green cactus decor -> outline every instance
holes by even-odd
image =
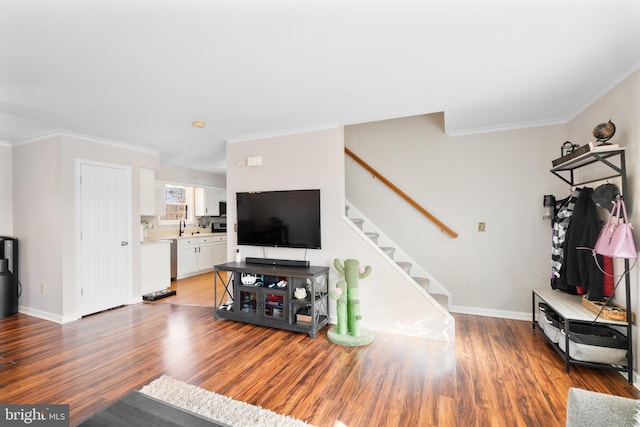
[[[359,280],[367,277],[371,272],[371,266],[361,268],[358,260],[352,259],[345,260],[343,265],[337,257],[334,261],[334,266],[339,273],[343,275],[346,279],[336,282],[336,289],[330,292],[330,297],[336,300],[337,304],[337,326],[330,328],[328,332],[328,339],[333,343],[346,346],[357,346],[369,344],[374,338],[372,332],[360,326],[361,317],[360,312],[359,287]]]

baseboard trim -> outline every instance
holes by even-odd
[[[475,315],[489,317],[503,318],[515,320],[532,320],[532,316],[531,312],[522,312],[498,310],[480,308],[474,307],[451,305],[449,305],[448,309],[451,313],[455,313]]]
[[[24,306],[19,306],[19,313],[20,313],[35,317],[45,320],[61,324],[69,322],[77,319],[76,317],[66,316],[62,316],[52,313],[28,307]]]
[[[81,314],[75,313],[70,315],[66,315],[62,316],[56,314],[25,306],[19,306],[18,312],[24,314],[31,316],[61,324],[63,324],[78,320],[82,318]],[[129,303],[125,305],[131,305],[144,302],[141,296],[132,299]]]

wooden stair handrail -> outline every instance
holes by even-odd
[[[400,189],[362,159],[345,146],[345,153],[390,188],[408,203],[439,227],[443,231],[453,238],[457,238],[458,234],[451,229]]]

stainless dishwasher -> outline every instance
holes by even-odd
[[[177,274],[177,239],[171,239],[170,250],[170,260],[171,280],[176,280]]]

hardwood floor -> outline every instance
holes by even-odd
[[[214,321],[212,307],[196,305],[213,301],[213,275],[209,274],[174,283],[179,294],[153,303],[143,303],[112,310],[61,325],[20,314],[0,320],[0,403],[61,403],[70,405],[72,426],[133,390],[164,374],[224,395],[298,418],[320,426],[564,426],[568,387],[577,387],[623,396],[639,398],[640,393],[616,372],[574,366],[567,376],[562,361],[527,322],[456,314],[457,342],[449,344],[430,340],[377,333],[374,342],[368,346],[351,348],[333,345],[326,339],[326,329],[315,340],[305,335],[227,321]]]
[[[214,306],[214,273],[207,273],[171,282],[170,289],[175,290],[177,295],[162,299],[157,301],[158,303],[189,304],[197,305]],[[218,280],[226,280],[226,273],[220,272],[221,276]],[[221,296],[224,292],[222,286],[218,287]]]

